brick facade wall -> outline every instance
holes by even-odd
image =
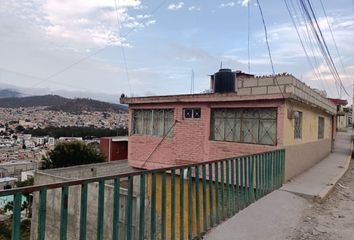
[[[283,132],[282,128],[283,124],[284,105],[282,100],[270,100],[268,101],[229,102],[227,103],[170,103],[130,105],[129,112],[130,120],[132,115],[132,110],[139,109],[173,108],[175,123],[173,130],[173,136],[164,138],[152,136],[129,135],[129,140],[128,161],[131,166],[145,168],[155,168],[171,166],[178,164],[207,161],[208,160],[221,159],[234,156],[255,153],[273,149],[282,145],[282,140]],[[277,126],[277,146],[238,143],[232,142],[215,141],[209,140],[210,134],[211,108],[261,108],[263,107],[274,107],[278,109]],[[196,107],[201,107],[201,119],[183,119],[183,107],[193,108]],[[132,121],[130,121],[129,132],[131,132],[132,126]]]

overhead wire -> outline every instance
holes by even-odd
[[[125,51],[124,47],[122,42],[121,41],[120,45],[122,56],[124,64],[125,71],[128,84],[130,95],[132,94],[132,90],[131,86],[129,73],[127,63]],[[117,21],[118,31],[118,37],[120,40],[121,36],[121,22],[119,16],[118,8],[117,4],[117,0],[114,0],[115,4],[115,9]]]
[[[322,56],[324,59],[335,81],[337,81],[341,89],[343,89],[345,93],[349,95],[345,89],[343,88],[343,84],[339,75],[328,47],[319,24],[314,10],[310,1],[311,0],[304,1],[306,0],[300,0],[300,6],[304,12],[305,15],[308,21],[314,36],[321,51]]]
[[[326,78],[323,76],[321,70],[318,68],[322,67],[318,61],[318,57],[316,56],[321,56],[321,52],[318,46],[316,46],[315,41],[316,43],[315,37],[312,33],[309,28],[310,23],[308,21],[303,10],[300,5],[299,1],[296,0],[297,5],[303,21],[303,25],[304,25],[306,30],[304,34],[306,38],[307,36],[308,45],[310,49],[314,59],[315,65],[318,69],[317,70],[320,77],[322,79],[326,86],[329,90],[330,93],[332,89],[330,88]],[[335,87],[338,94],[339,95],[338,83],[335,80]],[[294,7],[292,0],[291,2],[294,9],[295,9],[295,5]]]
[[[329,28],[330,32],[334,45],[335,49],[339,59],[339,61],[341,65],[343,71],[346,76],[347,74],[347,73],[344,65],[342,59],[342,57],[338,49],[338,47],[333,33],[331,25],[328,19],[327,13],[326,11],[323,3],[322,0],[320,0],[320,3],[326,19],[327,24]]]
[[[315,12],[313,8],[310,0],[307,0],[307,4],[309,8],[310,12],[310,13],[312,16],[315,24],[317,28],[319,33],[326,52],[327,53],[326,57],[328,57],[330,64],[331,70],[333,71],[333,75],[337,80],[339,83],[342,90],[349,96],[351,95],[346,91],[346,89],[345,88],[338,72],[335,64],[332,57],[327,44],[324,37],[321,29],[316,16]],[[304,1],[302,0],[301,0],[302,2]]]
[[[308,38],[303,40],[300,33],[301,29],[301,22],[297,23],[296,22],[296,18],[300,17],[295,7],[292,2],[288,0],[284,0],[285,4],[286,7],[297,34],[303,50],[306,56],[307,60],[309,64],[312,68],[316,79],[320,84],[325,91],[327,90],[323,82],[327,82],[323,80],[322,75],[318,69],[316,69],[317,61],[315,55],[314,57],[314,52],[312,47],[310,47],[312,55],[314,59],[315,63],[312,62],[309,54],[305,46],[306,40],[310,43],[310,36],[307,36]],[[307,27],[306,23],[305,26]],[[305,36],[306,37],[306,34],[304,34]]]
[[[257,0],[258,9],[259,9],[261,17],[264,30],[265,37],[268,53],[269,58],[272,70],[274,80],[279,89],[281,94],[282,94],[283,98],[285,98],[284,93],[279,84],[277,78],[274,67],[272,56],[271,52],[270,47],[268,36],[267,26],[266,25],[264,16],[262,8],[259,0]]]

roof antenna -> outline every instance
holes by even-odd
[[[220,69],[222,69],[222,60],[220,64]]]
[[[192,69],[191,76],[191,80],[190,93],[193,94],[194,94],[194,69]]]

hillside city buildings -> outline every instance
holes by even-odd
[[[20,125],[26,128],[35,128],[58,127],[66,127],[70,126],[83,127],[91,127],[115,129],[117,128],[126,126],[127,122],[127,114],[104,112],[90,112],[84,111],[80,114],[76,114],[60,111],[54,111],[46,110],[46,107],[30,107],[26,108],[22,107],[20,108],[0,108],[0,126],[8,125],[8,128],[13,129]],[[4,127],[0,128],[0,132]]]

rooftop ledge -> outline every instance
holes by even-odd
[[[288,99],[297,101],[308,105],[312,107],[320,109],[326,112],[331,115],[336,115],[336,106],[328,101],[322,100],[324,101],[311,101],[312,99],[307,99],[295,93],[272,94],[256,95],[240,95],[235,92],[231,93],[222,93],[192,94],[176,95],[154,96],[140,97],[122,98],[121,103],[133,105],[138,104],[148,104],[171,103],[191,103],[214,102],[222,102],[245,101],[275,100],[284,99]]]
[[[236,92],[224,93],[207,93],[197,94],[175,95],[160,96],[121,98],[121,103],[130,104],[156,104],[160,103],[197,102],[220,102],[243,101],[249,101],[283,99],[292,99],[306,104],[316,108],[321,109],[334,116],[337,112],[336,105],[327,98],[325,93],[310,87],[290,74],[280,74],[273,76],[267,76],[244,78],[240,78],[235,82]]]
[[[136,97],[132,97],[130,98],[126,97],[121,99],[121,103],[126,104],[137,104],[158,103],[167,103],[190,102],[220,102],[239,101],[243,101],[264,100],[282,99],[287,98],[291,95],[287,93],[283,94],[261,95],[240,95],[234,91],[230,93],[208,93],[192,94],[170,95],[158,96]]]

